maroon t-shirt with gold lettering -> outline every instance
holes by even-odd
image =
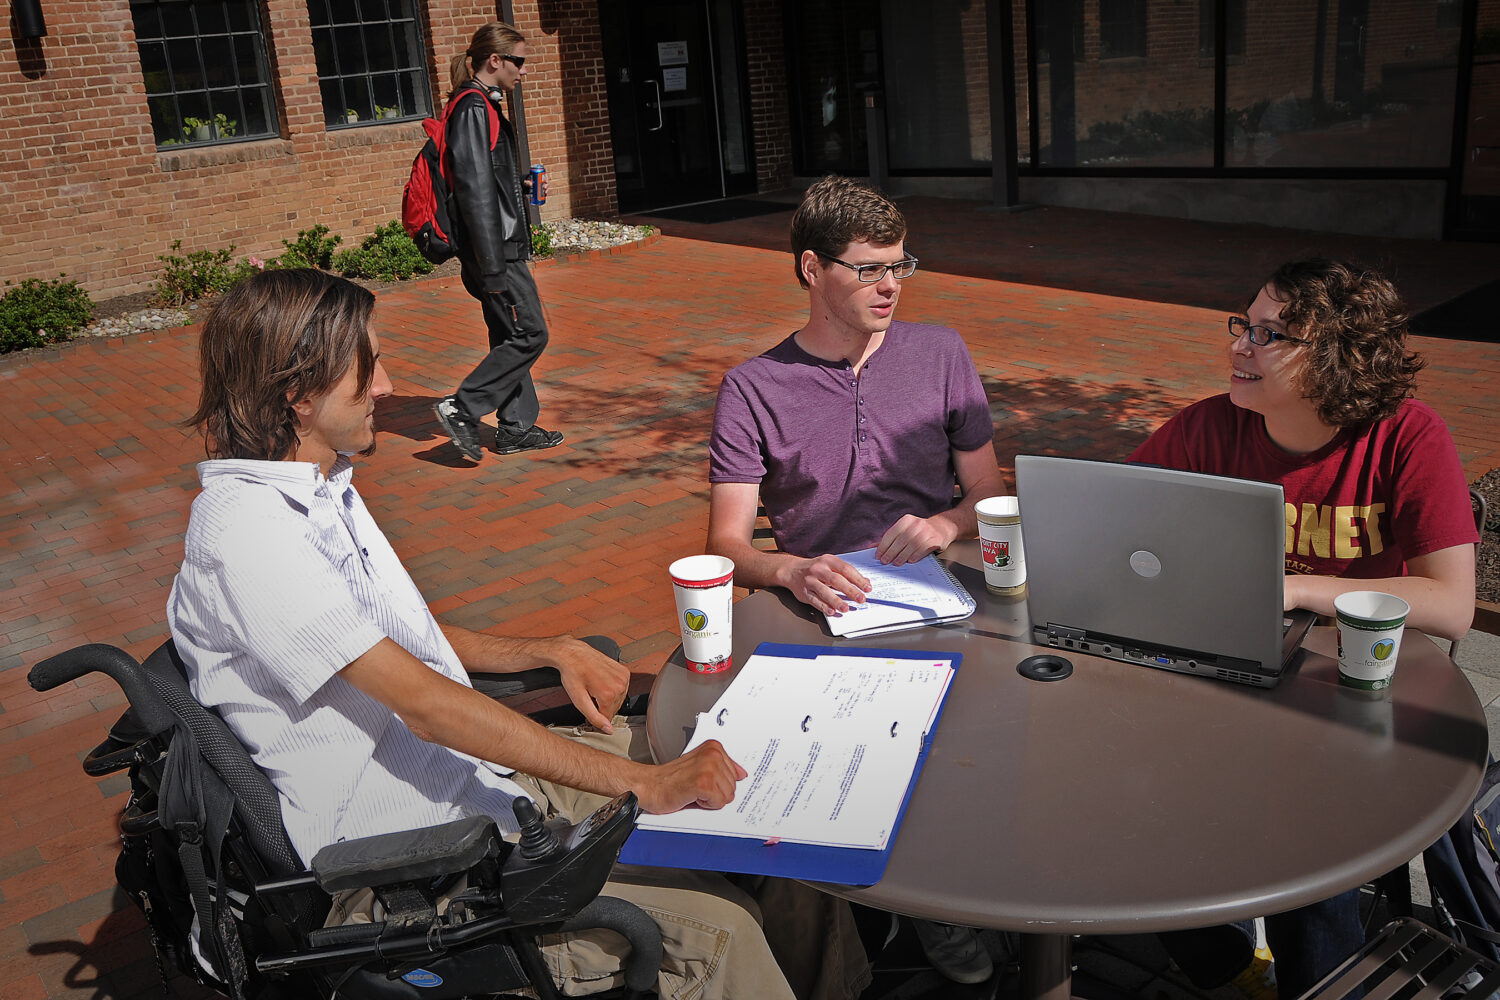
[[[1446,425],[1431,408],[1415,400],[1404,400],[1395,415],[1363,428],[1344,428],[1327,446],[1306,455],[1293,455],[1278,447],[1266,433],[1261,414],[1235,406],[1227,394],[1196,402],[1170,419],[1130,456],[1132,462],[1275,483],[1283,486],[1286,508],[1286,571],[1357,579],[1404,576],[1406,560],[1456,545],[1478,541],[1460,460]]]

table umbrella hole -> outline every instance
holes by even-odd
[[[1017,666],[1018,673],[1029,679],[1040,681],[1058,681],[1069,677],[1073,671],[1073,665],[1069,659],[1053,654],[1038,654],[1023,659]]]

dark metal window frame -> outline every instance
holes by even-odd
[[[419,118],[432,113],[432,96],[427,54],[429,33],[426,22],[426,5],[417,0],[307,0],[322,104],[327,128],[338,129],[375,124],[385,121]],[[394,65],[378,69],[370,67],[369,31],[385,28],[385,40]],[[359,60],[357,66],[345,66],[348,50],[337,43],[339,33],[354,30],[359,40]],[[378,95],[380,81],[394,81],[394,105],[380,105]],[[338,6],[356,15],[355,19],[339,19]],[[384,11],[384,17],[365,16],[375,6]],[[411,82],[411,93],[403,95],[402,76]],[[329,94],[330,84],[336,89],[339,98],[330,105]],[[319,34],[326,31],[329,42],[325,47],[319,43]],[[353,109],[359,118],[350,122],[347,112]],[[394,115],[381,114],[382,107],[396,111]],[[332,65],[323,65],[326,58],[332,58]]]
[[[1231,58],[1243,57],[1246,50],[1246,25],[1247,7],[1246,0],[1228,0],[1225,4],[1225,30],[1222,34],[1225,55]],[[1218,0],[1199,0],[1199,56],[1204,59],[1213,59],[1218,49],[1217,11],[1220,5]]]
[[[131,0],[131,10],[148,103],[165,102],[171,113],[158,117],[157,106],[152,108],[153,132],[158,149],[179,145],[202,146],[275,136],[278,122],[272,73],[265,42],[265,15],[260,3],[229,0]],[[209,86],[209,65],[203,53],[205,39],[227,39],[233,51],[236,38],[251,46],[259,81],[241,80],[239,65],[232,61],[228,66],[233,82],[227,86]],[[202,94],[211,123],[218,114],[235,122],[234,135],[222,134],[216,125],[209,125],[209,138],[195,138],[184,123],[183,99]],[[194,29],[192,34],[169,34],[160,10],[169,4],[180,4],[191,13]],[[167,85],[165,90],[152,90],[152,73],[147,67],[143,46],[161,45]],[[265,106],[266,129],[250,133],[245,93],[258,91]],[[171,42],[192,39],[196,67],[174,67]],[[205,31],[198,26],[202,9],[218,7],[225,30]],[[249,12],[251,24],[236,30],[229,12],[232,5]],[[141,12],[151,10],[158,34],[143,33]],[[192,87],[180,83],[180,78],[195,69],[203,86]],[[168,136],[156,136],[157,124],[167,125]],[[171,128],[183,132],[180,137],[170,134]]]

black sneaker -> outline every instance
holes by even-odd
[[[552,448],[562,443],[565,437],[561,432],[547,430],[536,425],[523,431],[511,432],[501,428],[496,432],[495,449],[501,456],[525,451]]]
[[[479,439],[479,424],[460,408],[453,396],[442,398],[434,407],[438,420],[455,447],[467,458],[477,461],[482,457],[482,449]]]

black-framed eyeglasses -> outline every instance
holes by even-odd
[[[891,264],[871,263],[857,265],[849,263],[825,252],[816,250],[813,252],[821,258],[855,271],[859,281],[863,283],[875,283],[881,281],[888,271],[897,279],[905,279],[915,273],[919,260],[911,256]]]
[[[1259,346],[1266,346],[1276,341],[1284,341],[1290,344],[1307,344],[1306,340],[1297,338],[1265,326],[1253,325],[1244,317],[1230,316],[1228,320],[1228,334],[1236,340],[1243,335],[1247,336],[1252,344]]]
[[[519,69],[524,66],[527,57],[514,55],[509,53],[501,54],[502,59],[511,63]]]

